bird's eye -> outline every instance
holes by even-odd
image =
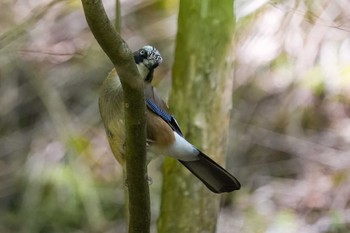
[[[140,55],[145,55],[145,50],[141,50],[140,53]]]

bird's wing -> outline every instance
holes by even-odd
[[[160,96],[156,89],[150,84],[146,84],[145,87],[145,95],[147,108],[152,112],[158,116],[164,121],[177,133],[181,136],[183,136],[183,134],[176,120],[169,112],[168,107],[166,104]]]
[[[175,118],[166,111],[161,108],[154,102],[150,99],[146,99],[146,104],[148,108],[149,109],[154,113],[160,117],[176,132],[180,135],[183,136],[183,134]]]

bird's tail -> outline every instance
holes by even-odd
[[[229,192],[240,189],[241,185],[237,179],[227,171],[210,158],[203,153],[201,151],[199,155],[199,160],[193,161],[184,161],[178,160],[188,169],[206,185],[209,189],[215,193]]]

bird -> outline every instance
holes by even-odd
[[[154,70],[162,63],[163,59],[158,51],[154,46],[146,45],[133,53],[133,57],[141,77],[144,81],[144,90],[146,109],[147,149],[154,154],[159,154],[169,156],[175,158],[189,170],[193,174],[210,190],[215,193],[233,192],[232,191],[241,189],[241,183],[231,174],[208,156],[186,140],[175,117],[171,114],[167,105],[155,88],[152,84]],[[116,158],[123,168],[125,168],[124,141],[125,143],[123,92],[119,78],[115,69],[113,69],[102,83],[99,96],[99,107],[100,113],[111,149]]]

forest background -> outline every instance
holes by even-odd
[[[233,92],[227,94],[232,101],[229,133],[227,138],[226,167],[238,177],[243,186],[240,191],[223,196],[221,213],[217,225],[217,232],[306,232],[349,232],[350,228],[350,93],[350,2],[344,0],[292,1],[241,1],[235,1],[236,24],[234,28],[234,37],[226,61],[232,70],[231,83]],[[0,218],[0,232],[123,232],[125,228],[121,169],[111,154],[98,111],[98,88],[112,66],[94,39],[86,23],[80,1],[17,0],[0,2]],[[162,96],[167,97],[171,89],[172,67],[174,56],[179,1],[157,1],[153,0],[135,1],[121,0],[121,34],[134,51],[146,44],[154,45],[162,54],[165,62],[156,70],[155,83]],[[154,232],[159,211],[162,178],[161,159],[150,163],[149,172],[153,182],[151,186],[152,218]],[[115,1],[107,1],[103,3],[112,19],[115,14]]]

